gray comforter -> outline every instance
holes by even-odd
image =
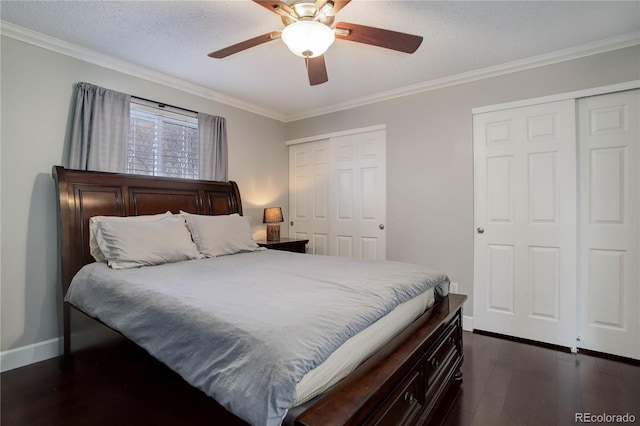
[[[345,341],[392,310],[399,304],[434,286],[438,295],[445,296],[448,289],[448,278],[417,265],[395,262],[381,262],[299,254],[269,250],[125,270],[111,270],[104,262],[86,265],[75,277],[66,298],[72,304],[119,331],[177,372],[192,385],[201,389],[235,414],[254,425],[279,425],[294,401],[296,385],[305,374],[317,366]]]

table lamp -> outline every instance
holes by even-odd
[[[279,223],[283,222],[283,218],[282,211],[280,207],[270,207],[264,209],[263,222],[267,224],[266,231],[267,237],[267,241],[280,241],[280,227]]]

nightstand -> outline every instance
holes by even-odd
[[[309,240],[307,239],[282,238],[278,241],[266,241],[265,239],[261,239],[255,240],[260,247],[264,247],[268,249],[280,250],[301,253],[306,253],[306,245]]]

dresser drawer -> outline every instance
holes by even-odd
[[[421,362],[410,372],[409,377],[398,385],[386,399],[387,403],[377,411],[376,415],[373,416],[371,422],[366,422],[367,425],[386,426],[413,425],[415,417],[419,414],[422,407],[420,401],[421,381],[423,377],[422,366]]]
[[[447,380],[447,372],[450,372],[452,364],[457,362],[461,356],[461,349],[458,345],[457,333],[460,333],[460,326],[457,318],[449,324],[443,336],[432,348],[427,354],[425,365],[425,374],[427,375],[425,400],[429,401],[439,392],[440,386]]]

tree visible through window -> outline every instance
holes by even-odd
[[[143,105],[136,104],[132,102],[130,106],[130,116],[127,149],[127,173],[184,178],[198,179],[200,175],[199,169],[200,165],[199,152],[198,125],[197,117],[193,117]]]

